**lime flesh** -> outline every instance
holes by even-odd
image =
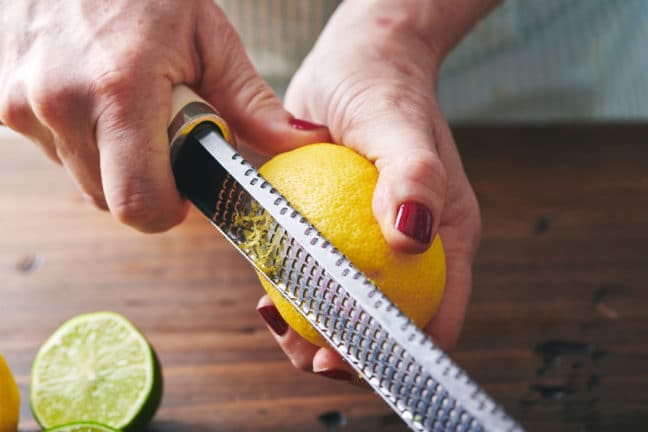
[[[123,316],[110,312],[98,312],[78,316],[64,323],[39,350],[32,368],[31,387],[31,406],[35,418],[44,429],[81,421],[91,421],[126,431],[137,430],[144,427],[151,419],[160,403],[162,391],[162,378],[157,357],[144,336]]]

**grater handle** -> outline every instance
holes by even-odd
[[[234,138],[228,125],[213,106],[206,101],[185,85],[176,85],[172,91],[170,118],[168,130],[169,141],[171,150],[171,160],[173,161],[178,150],[186,139],[194,130],[197,126],[206,122],[211,123],[217,127],[218,131],[228,143],[234,145]]]
[[[186,106],[194,102],[198,102],[208,106],[213,109],[211,105],[186,85],[178,85],[173,88],[171,101],[170,124],[174,117]]]

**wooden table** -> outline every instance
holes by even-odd
[[[455,359],[531,431],[636,431],[648,426],[648,126],[637,125],[459,128],[454,131],[468,172],[481,203],[484,229],[482,246],[475,267],[475,290]],[[0,348],[16,374],[23,397],[21,431],[37,430],[28,406],[29,370],[37,349],[62,321],[79,313],[110,309],[125,314],[147,335],[162,359],[166,386],[163,403],[151,431],[318,431],[331,430],[368,431],[402,431],[406,428],[378,397],[360,389],[293,370],[275,345],[253,307],[263,291],[244,260],[194,211],[183,225],[161,235],[144,235],[120,225],[83,202],[62,170],[39,155],[36,147],[4,131],[0,137]],[[338,420],[347,422],[346,428],[334,426]]]

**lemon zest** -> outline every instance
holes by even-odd
[[[281,267],[281,261],[278,257],[277,253],[280,249],[282,236],[274,232],[278,226],[271,216],[257,203],[253,202],[248,213],[243,213],[239,210],[235,211],[233,222],[241,228],[244,239],[239,244],[239,248],[245,252],[254,262],[258,268],[270,278],[276,276]]]

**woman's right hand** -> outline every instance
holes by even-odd
[[[36,142],[50,158],[64,166],[85,196],[99,208],[110,210],[119,220],[147,232],[162,231],[180,222],[186,213],[186,206],[177,191],[171,170],[166,133],[172,87],[181,83],[188,84],[220,111],[237,133],[237,139],[263,153],[271,154],[304,144],[331,139],[326,128],[295,119],[285,110],[270,88],[258,75],[249,61],[237,33],[212,0],[103,1],[99,0],[79,0],[60,2],[42,0],[0,1],[0,122]]]

